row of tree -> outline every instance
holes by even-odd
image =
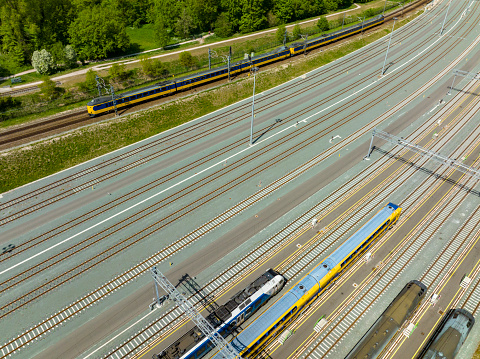
[[[50,55],[53,65],[72,63],[72,49],[80,60],[100,59],[125,52],[130,47],[130,41],[126,31],[127,26],[136,27],[146,23],[154,24],[157,43],[162,47],[171,41],[172,37],[185,38],[208,31],[214,31],[219,37],[225,37],[237,32],[246,33],[322,14],[338,8],[347,7],[352,4],[352,0],[40,0],[3,0],[0,4],[0,48],[1,56],[6,56],[17,64],[31,63],[34,52],[46,49]]]

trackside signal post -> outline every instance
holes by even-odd
[[[209,338],[219,351],[221,356],[226,359],[233,359],[240,358],[239,353],[218,333],[215,330],[211,325],[190,303],[162,273],[154,266],[151,270],[151,273],[155,283],[155,287],[158,284],[166,291],[170,299],[174,300],[179,307],[197,326],[202,333]],[[158,297],[158,290],[157,292],[157,299]]]

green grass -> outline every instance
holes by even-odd
[[[141,112],[104,123],[100,126],[93,126],[75,131],[67,136],[63,136],[23,148],[10,150],[0,157],[0,193],[46,176],[146,138],[251,96],[251,79],[241,79],[232,83],[191,96],[165,104],[159,107]],[[343,44],[328,51],[318,52],[308,57],[303,61],[270,71],[261,73],[257,77],[257,84],[258,92],[264,91],[292,79],[350,53],[388,34],[389,30],[385,29],[360,39]],[[402,21],[399,25],[404,25],[408,21]]]
[[[159,47],[155,40],[155,32],[153,24],[145,24],[139,28],[135,28],[127,27],[126,32],[129,37],[132,44],[136,44],[138,47],[138,51],[145,51],[157,48]]]
[[[12,85],[10,79],[0,82],[0,86],[10,86],[13,88],[16,86],[21,85],[32,82],[40,81],[42,77],[41,75],[35,72],[31,73],[30,73],[20,76],[23,82]]]

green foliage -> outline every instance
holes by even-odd
[[[168,71],[162,62],[158,59],[155,59],[145,58],[141,60],[142,69],[145,75],[151,78],[158,78],[163,77],[168,75]]]
[[[338,8],[338,2],[335,0],[323,0],[325,8],[328,11],[336,11]]]
[[[72,45],[81,58],[86,59],[95,59],[104,58],[127,49],[129,45],[129,39],[126,33],[124,24],[116,20],[116,14],[114,10],[108,7],[97,6],[89,8],[85,8],[79,13],[77,18],[69,27],[70,40]]]
[[[286,29],[285,25],[280,25],[282,26],[279,26],[276,32],[276,41],[283,44],[284,42],[285,37]],[[288,41],[288,37],[286,40]]]
[[[240,32],[245,33],[256,31],[265,28],[267,21],[266,12],[267,14],[266,4],[266,0],[240,0],[240,4],[242,8],[242,15],[240,21]]]
[[[318,27],[320,31],[328,31],[329,29],[329,23],[325,16],[321,16],[317,22],[317,27]]]
[[[38,85],[43,96],[48,100],[52,100],[59,96],[60,90],[61,89],[57,88],[55,82],[52,80],[47,76],[45,76],[42,83]]]
[[[69,68],[75,67],[77,55],[75,51],[71,45],[67,45],[64,49],[64,57],[65,65]]]
[[[81,82],[77,85],[79,85],[79,90],[87,94],[93,95],[97,94],[98,96],[96,80],[95,79],[97,75],[97,73],[91,69],[89,69],[86,74],[86,78],[84,82]]]
[[[299,38],[300,38],[301,32],[302,34],[300,26],[297,24],[295,24],[292,32],[293,36],[294,41],[295,40]]]
[[[40,50],[42,51],[34,51],[34,52],[31,59],[32,65],[38,73],[44,75],[49,73],[56,67],[52,55],[45,49]]]
[[[183,8],[178,19],[175,24],[175,29],[178,36],[182,39],[188,38],[190,36],[191,32],[194,27],[193,18],[189,12],[186,8]]]
[[[275,14],[282,23],[288,23],[294,16],[294,5],[293,0],[279,0],[275,1],[275,6],[274,8]]]
[[[214,30],[216,35],[220,37],[224,37],[225,38],[230,36],[233,34],[233,30],[230,22],[228,19],[228,13],[224,12],[220,14],[215,23],[215,28]]]
[[[109,75],[112,81],[117,82],[125,80],[128,76],[128,72],[127,72],[124,64],[122,64],[114,63],[109,69]]]
[[[186,68],[192,68],[196,66],[197,65],[197,61],[195,57],[191,55],[191,53],[186,51],[182,51],[179,56],[179,60],[182,66],[183,66]]]
[[[9,96],[5,96],[7,97],[0,97],[0,112],[2,112],[15,108],[20,107],[22,103],[20,99]]]

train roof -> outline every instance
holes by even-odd
[[[259,336],[270,326],[278,320],[278,313],[283,313],[297,302],[298,298],[290,291],[286,293],[261,315],[261,321],[260,317],[252,323],[235,338],[231,343],[240,353],[243,350]],[[214,358],[218,357],[217,353]]]
[[[336,265],[344,260],[346,255],[351,252],[359,245],[361,240],[366,238],[378,228],[399,206],[389,202],[386,206],[376,213],[374,217],[372,218],[339,247],[324,261],[331,267]]]

